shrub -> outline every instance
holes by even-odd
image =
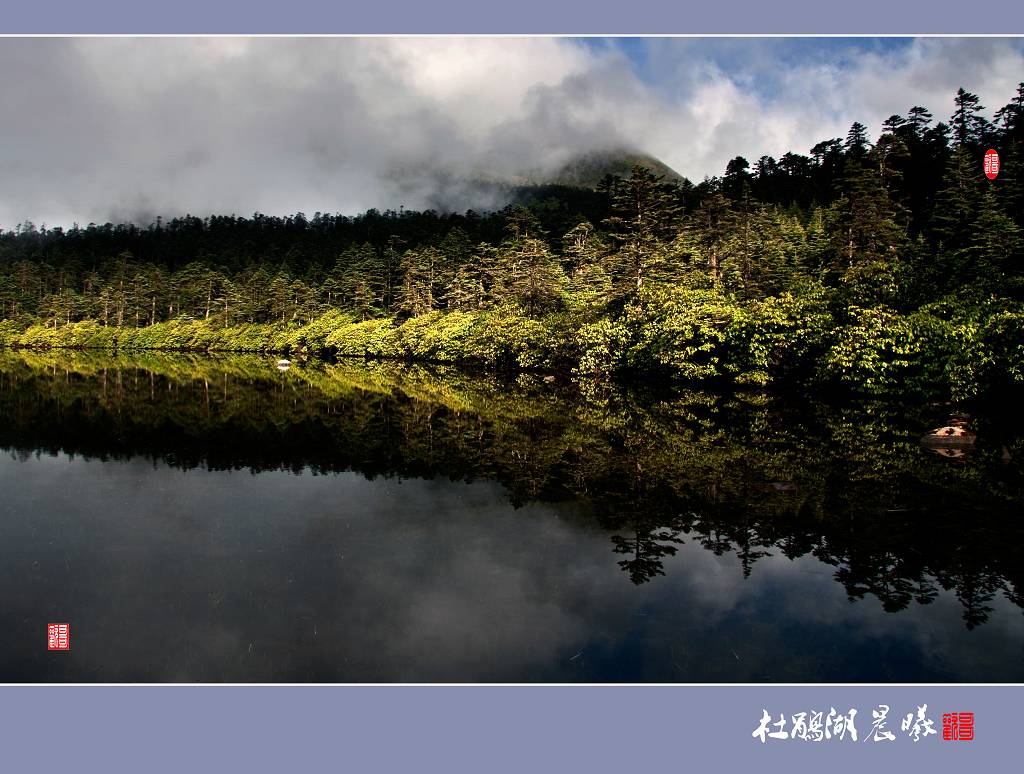
[[[803,378],[812,377],[818,360],[831,344],[834,321],[827,307],[825,290],[819,286],[797,296],[787,293],[751,303],[737,319],[731,332],[736,341],[732,351],[739,360],[736,364],[741,381],[760,382],[792,376]]]
[[[0,320],[0,347],[5,346],[10,346],[18,343],[18,340],[21,336],[25,327],[14,320]]]
[[[996,313],[987,320],[978,333],[979,349],[981,353],[980,382],[983,390],[1021,389],[1024,385],[1024,312],[1007,310]]]
[[[717,288],[678,288],[661,287],[643,291],[638,299],[626,307],[623,322],[628,334],[627,365],[639,371],[661,371],[686,380],[698,380],[723,376],[735,372],[735,362],[743,359],[730,352],[730,345],[737,342],[729,337],[743,312]]]
[[[399,355],[397,344],[397,328],[390,319],[371,319],[361,322],[344,325],[331,332],[326,339],[326,345],[335,349],[339,355],[350,356],[394,357]]]
[[[575,335],[575,347],[578,352],[578,362],[575,370],[576,374],[596,377],[609,378],[622,368],[626,337],[626,331],[617,320],[605,318],[582,326]]]
[[[476,315],[467,312],[455,311],[444,313],[436,311],[425,315],[411,318],[401,325],[398,330],[397,343],[399,351],[404,357],[415,359],[455,362],[467,359],[468,347],[471,330],[477,319]]]
[[[466,352],[468,359],[476,360],[495,367],[517,367],[525,369],[536,369],[550,367],[553,362],[557,344],[551,331],[539,321],[520,315],[509,309],[496,309],[479,315],[469,332]]]
[[[886,307],[850,309],[853,322],[838,329],[835,342],[826,354],[822,366],[822,375],[826,380],[835,382],[854,390],[869,393],[895,393],[919,362],[920,352],[912,324],[907,318]]]

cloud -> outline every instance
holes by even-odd
[[[1024,48],[1017,39],[924,38],[895,41],[823,39],[729,39],[651,40],[646,65],[652,102],[665,108],[643,135],[647,150],[692,179],[722,172],[728,159],[739,154],[753,161],[762,155],[780,156],[788,151],[805,153],[821,139],[844,137],[853,121],[861,121],[875,137],[887,117],[921,104],[932,110],[936,121],[947,120],[953,109],[953,97],[960,86],[979,94],[992,113],[1012,98],[1024,72]]]
[[[0,228],[26,220],[58,224],[129,220],[146,223],[158,214],[357,212],[369,207],[487,207],[502,203],[483,199],[473,180],[522,179],[559,166],[577,152],[628,144],[659,157],[693,180],[720,173],[731,156],[806,152],[819,139],[843,135],[855,119],[876,131],[886,116],[923,103],[941,119],[951,111],[952,94],[962,84],[994,109],[1009,100],[1024,69],[1024,49],[1018,39],[821,40],[793,39],[655,39],[598,45],[576,39],[540,38],[153,38],[0,39]]]

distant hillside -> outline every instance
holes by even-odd
[[[647,168],[655,174],[664,176],[666,180],[678,182],[683,181],[683,176],[667,165],[650,155],[625,149],[612,149],[605,151],[593,151],[582,154],[566,164],[547,182],[575,187],[594,188],[604,176],[609,174],[621,177],[629,177],[634,166],[639,165]]]
[[[485,169],[477,169],[468,174],[432,168],[426,165],[396,169],[388,176],[400,196],[427,202],[425,206],[442,211],[487,210],[500,208],[510,203],[529,201],[553,188],[563,189],[563,195],[572,195],[567,189],[577,189],[581,194],[595,188],[606,175],[629,177],[634,166],[641,165],[670,181],[681,182],[684,177],[659,160],[645,153],[621,148],[598,151],[587,151],[573,158],[556,170],[526,169],[517,174],[499,173]]]

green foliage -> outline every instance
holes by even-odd
[[[551,334],[549,328],[539,321],[524,317],[506,308],[499,308],[479,316],[468,337],[466,354],[468,359],[503,368],[515,367],[525,369],[547,368],[551,365],[558,343]]]
[[[894,260],[869,260],[855,263],[842,272],[839,294],[843,302],[850,306],[860,307],[881,304],[893,306],[899,301],[903,285],[900,275],[901,265]]]
[[[575,342],[578,352],[578,361],[574,372],[578,375],[587,377],[607,379],[622,369],[624,348],[627,335],[625,328],[616,320],[603,318],[594,322],[581,326],[575,337]]]
[[[392,357],[397,354],[397,328],[390,319],[371,319],[360,322],[344,325],[331,332],[326,339],[327,346],[336,350],[339,355],[349,356]]]
[[[812,375],[817,363],[829,346],[834,328],[834,320],[827,306],[828,296],[823,286],[812,284],[795,295],[788,292],[749,304],[739,322],[737,338],[746,344],[746,358],[740,362],[747,381],[762,383],[792,377],[805,380]]]
[[[1024,308],[1018,307],[1017,309],[998,312],[988,319],[979,331],[978,337],[982,353],[982,384],[986,387],[1001,389],[1015,387],[1019,389],[1024,383]]]
[[[735,364],[743,357],[736,357],[737,342],[734,332],[741,323],[743,311],[717,287],[660,287],[643,290],[636,301],[626,307],[623,322],[629,333],[626,363],[631,369],[670,373],[684,380],[696,380],[720,377],[736,373]]]
[[[0,347],[11,346],[15,345],[22,334],[24,329],[16,320],[0,320]]]
[[[449,313],[435,312],[419,317],[409,319],[397,329],[397,349],[401,356],[409,359],[446,362],[456,362],[466,359],[471,331],[477,316],[467,312],[454,311]]]
[[[890,309],[880,306],[866,309],[854,308],[849,311],[854,321],[838,329],[835,342],[826,354],[822,366],[823,377],[864,393],[881,394],[897,392],[919,361],[920,351],[913,327],[907,319]]]
[[[917,352],[916,373],[908,375],[905,387],[907,392],[934,397],[961,400],[975,397],[978,390],[978,369],[981,362],[977,336],[977,324],[965,319],[944,319],[925,310],[919,310],[907,318],[913,332]]]
[[[320,352],[328,348],[327,340],[334,331],[355,321],[352,313],[335,310],[329,310],[305,325],[288,329],[274,337],[275,345],[272,349],[286,349],[292,352],[306,351],[315,352]]]
[[[100,325],[94,321],[87,320],[59,327],[49,327],[36,325],[29,328],[20,335],[15,343],[20,346],[46,348],[62,346],[80,348],[112,349],[116,347],[116,329]]]

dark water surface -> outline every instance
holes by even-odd
[[[949,407],[886,404],[822,405],[756,395],[592,393],[526,376],[514,382],[421,368],[308,362],[280,373],[270,358],[123,355],[0,352],[0,681],[686,681],[1019,681],[1024,679],[1024,446],[1021,430],[997,412],[972,419],[979,444],[963,456],[946,457],[919,445],[920,435],[949,418]],[[71,651],[46,651],[46,623],[71,623]]]

